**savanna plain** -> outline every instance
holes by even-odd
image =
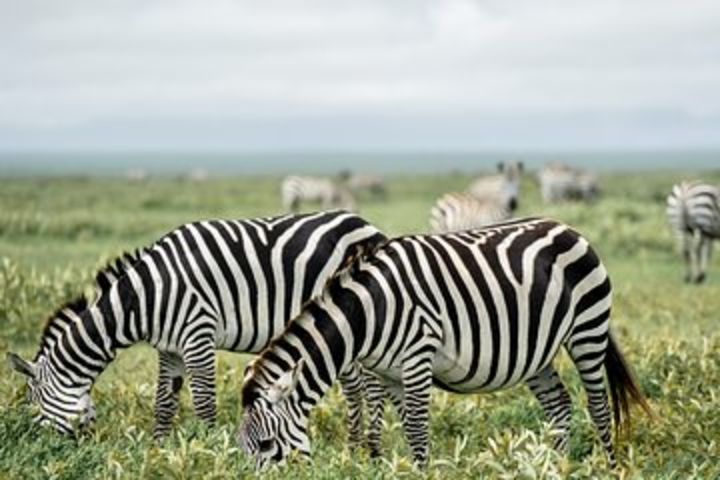
[[[652,419],[636,409],[632,431],[617,440],[621,468],[610,471],[585,408],[585,396],[576,373],[563,353],[556,363],[575,403],[569,455],[560,455],[551,448],[554,431],[545,423],[540,406],[524,386],[492,394],[458,395],[435,390],[431,408],[431,463],[426,473],[414,470],[397,416],[388,409],[383,458],[371,460],[365,451],[347,450],[344,401],[336,387],[315,410],[311,420],[312,458],[294,458],[287,464],[264,471],[266,478],[332,479],[337,478],[651,478],[720,478],[720,260],[714,258],[705,285],[683,283],[683,266],[665,219],[665,197],[676,180],[695,177],[720,184],[720,172],[676,172],[608,173],[601,176],[603,195],[598,202],[544,205],[530,176],[524,180],[519,216],[548,216],[567,222],[585,235],[599,252],[609,270],[614,288],[613,324],[619,340],[655,413]],[[197,219],[266,216],[280,213],[279,177],[237,177],[195,182],[159,178],[136,184],[119,179],[0,179],[0,356],[11,350],[33,358],[47,317],[58,307],[81,293],[91,293],[95,271],[125,250],[147,245],[175,226]],[[221,352],[218,363],[218,426],[207,429],[193,414],[188,391],[183,391],[180,414],[171,437],[161,443],[152,442],[153,409],[157,359],[154,350],[140,344],[121,353],[100,378],[93,391],[98,419],[92,430],[73,440],[32,424],[32,410],[25,402],[25,380],[3,363],[0,367],[0,478],[241,478],[255,476],[254,463],[239,450],[234,435],[241,415],[239,395],[246,356]],[[391,236],[427,230],[429,208],[441,193],[463,189],[473,178],[465,173],[430,176],[398,176],[389,178],[387,199],[381,201],[360,197],[360,213]]]

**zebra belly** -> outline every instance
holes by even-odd
[[[479,351],[474,352],[479,357],[474,363],[471,355],[458,355],[450,345],[445,345],[437,351],[433,366],[433,376],[434,382],[437,386],[446,390],[464,393],[487,392],[503,389],[521,383],[534,376],[548,366],[557,354],[562,342],[559,342],[557,348],[549,353],[546,360],[530,366],[525,371],[525,362],[510,366],[506,359],[501,360],[495,367],[493,377],[489,376],[493,369],[492,355],[484,355]],[[566,333],[561,333],[560,338],[564,337]]]
[[[545,368],[552,360],[554,354],[550,356],[550,361],[522,375],[514,376],[508,376],[500,374],[496,374],[494,379],[488,381],[487,374],[490,370],[490,364],[478,364],[476,374],[464,381],[457,381],[461,378],[464,378],[470,369],[469,363],[462,364],[444,357],[443,353],[439,353],[433,369],[433,380],[435,385],[444,390],[461,393],[472,393],[489,392],[504,389],[523,382],[532,377]]]

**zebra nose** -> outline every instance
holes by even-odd
[[[91,408],[86,411],[86,413],[81,417],[80,424],[81,427],[85,427],[95,422],[96,420],[96,412],[94,408]]]

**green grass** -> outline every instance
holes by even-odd
[[[682,282],[682,266],[664,217],[664,197],[675,180],[695,174],[670,173],[608,175],[602,179],[606,195],[598,203],[544,206],[531,179],[525,182],[521,215],[546,215],[568,222],[586,235],[606,261],[615,289],[614,323],[622,344],[655,411],[654,421],[639,414],[633,432],[618,442],[624,478],[717,478],[720,472],[720,362],[720,261],[714,260],[707,284],[693,287]],[[11,349],[28,356],[34,355],[45,319],[59,304],[90,288],[95,270],[121,251],[145,245],[181,223],[202,218],[238,218],[279,213],[278,178],[224,178],[200,184],[164,179],[136,185],[119,180],[47,179],[0,181],[0,355]],[[124,351],[101,377],[93,392],[99,415],[93,432],[73,441],[32,425],[30,408],[24,404],[24,380],[4,365],[0,381],[0,478],[214,478],[253,476],[253,465],[238,449],[233,436],[240,416],[239,397],[240,381],[246,356],[224,353],[219,356],[218,426],[208,430],[193,415],[188,392],[183,392],[181,412],[172,437],[160,445],[151,440],[156,359],[153,349],[140,345]],[[489,395],[455,395],[435,391],[431,413],[432,461],[426,475],[433,478],[561,478],[611,477],[584,405],[585,399],[577,376],[564,357],[559,360],[560,370],[576,403],[570,452],[566,458],[550,449],[552,433],[544,423],[540,408],[524,386]],[[421,475],[412,466],[397,418],[390,413],[384,437],[386,456],[372,462],[364,451],[350,452],[345,448],[344,401],[335,389],[314,412],[312,421],[313,459],[297,459],[267,472],[269,478],[415,477]],[[440,193],[463,188],[471,178],[459,174],[433,177],[411,176],[392,178],[388,201],[360,201],[361,213],[391,235],[426,230],[428,210]],[[720,183],[720,173],[704,177]]]

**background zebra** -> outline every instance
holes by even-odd
[[[297,213],[303,203],[319,204],[322,209],[332,209],[337,208],[355,212],[357,205],[353,196],[346,186],[335,183],[331,179],[322,177],[296,176],[289,176],[283,179],[281,186],[281,198],[284,210]]]
[[[387,188],[384,178],[378,175],[364,173],[355,173],[348,170],[342,170],[339,175],[340,180],[344,183],[351,192],[356,195],[360,195],[366,193],[374,197],[383,198],[387,195]]]
[[[500,201],[496,198],[489,198],[479,199],[465,193],[452,192],[446,194],[439,198],[431,210],[430,217],[431,230],[437,233],[450,232],[477,228],[507,220],[511,217],[512,213],[505,203]]]
[[[599,194],[599,188],[597,176],[587,171],[574,168],[560,162],[551,162],[538,171],[537,178],[540,185],[540,190],[544,201],[548,203],[552,203],[569,200],[584,200],[589,201],[595,199]]]
[[[477,179],[468,187],[466,192],[480,200],[490,199],[499,202],[512,212],[516,210],[519,204],[520,188],[522,172],[524,168],[522,162],[514,161],[502,162],[498,164],[499,174],[495,175],[481,177]]]
[[[89,306],[81,300],[63,308],[50,321],[44,332],[39,352],[31,363],[14,354],[8,354],[15,369],[28,376],[31,400],[41,406],[39,420],[64,432],[72,432],[75,423],[85,424],[95,416],[90,391],[96,378],[115,357],[116,350],[145,340],[159,351],[159,370],[155,412],[155,437],[166,435],[177,411],[179,391],[185,374],[189,374],[194,406],[199,416],[210,423],[215,419],[215,348],[243,352],[257,352],[263,349],[308,300],[319,293],[327,280],[356,256],[386,239],[379,231],[357,215],[336,211],[330,212],[238,221],[213,220],[186,224],[169,233],[148,249],[123,257],[97,276],[98,298]],[[353,365],[347,370],[345,391],[355,395],[349,399],[352,441],[358,442],[361,429],[358,369]]]
[[[700,283],[705,279],[707,266],[710,259],[713,241],[720,238],[720,188],[698,182],[683,182],[674,186],[671,193],[667,198],[667,216],[671,227],[680,240],[683,256],[686,266],[685,281]]]
[[[260,463],[285,458],[292,448],[308,453],[307,419],[310,411],[344,368],[357,360],[381,377],[400,408],[405,431],[416,461],[422,466],[428,461],[428,421],[431,384],[460,393],[493,391],[526,381],[551,420],[563,433],[557,445],[564,449],[568,439],[571,402],[552,361],[563,345],[577,367],[589,398],[589,408],[611,465],[616,465],[611,436],[611,420],[604,378],[607,374],[616,427],[628,420],[630,401],[648,408],[609,329],[611,287],[605,268],[586,240],[564,224],[538,218],[502,224],[471,232],[426,236],[420,235],[394,239],[329,283],[322,296],[310,303],[254,363],[246,378],[241,397],[245,412],[239,432],[240,446]]]

